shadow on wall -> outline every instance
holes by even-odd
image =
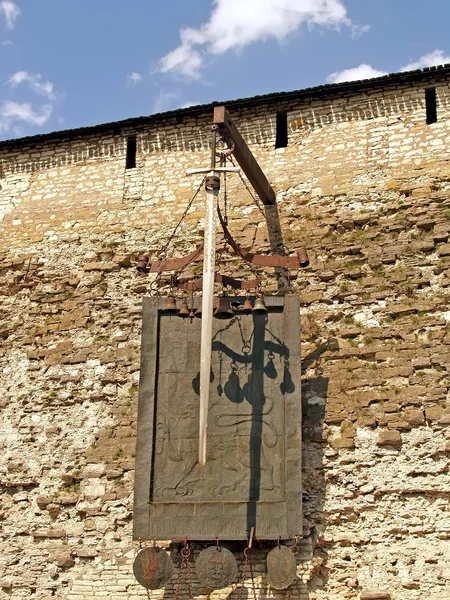
[[[308,552],[310,556],[310,561],[304,563],[305,568],[300,575],[307,584],[308,590],[308,600],[316,597],[314,593],[316,589],[326,589],[328,578],[327,560],[328,552],[324,547],[318,544],[319,537],[323,536],[326,526],[326,517],[324,512],[325,496],[324,451],[326,442],[323,433],[325,415],[328,396],[328,389],[329,379],[323,376],[321,372],[321,355],[328,350],[336,348],[337,341],[332,338],[320,344],[302,360],[302,430],[303,446],[302,451],[303,473],[303,528],[304,558],[308,561]],[[314,375],[307,378],[305,373],[309,370],[314,371]]]
[[[267,554],[274,544],[255,541],[251,552],[250,563],[246,566],[243,553],[245,544],[241,542],[230,542],[222,544],[235,554],[239,571],[235,588],[231,592],[223,591],[226,600],[243,600],[266,597],[281,600],[287,597],[291,600],[314,600],[318,589],[326,590],[328,581],[327,552],[318,542],[325,529],[326,521],[324,512],[325,494],[325,481],[323,463],[325,444],[323,430],[328,391],[328,379],[321,374],[320,362],[321,354],[335,347],[336,341],[332,339],[317,345],[302,361],[303,374],[314,373],[312,377],[303,380],[302,386],[303,488],[303,539],[299,540],[296,556],[298,576],[288,589],[277,591],[270,587],[266,574]],[[244,406],[249,403],[251,407],[248,417],[252,424],[250,455],[250,471],[249,508],[258,500],[261,483],[261,470],[265,472],[260,458],[264,456],[261,445],[261,427],[264,413],[263,372],[270,378],[270,360],[264,360],[264,350],[271,356],[277,355],[284,356],[286,349],[270,340],[264,340],[265,326],[265,317],[256,317],[255,322],[255,336],[253,347],[261,350],[244,356],[237,354],[217,340],[213,342],[213,351],[222,353],[233,360],[232,364],[248,363],[248,377],[252,382],[252,392],[239,382],[238,371],[226,372],[222,392],[229,401]],[[180,574],[182,545],[176,543],[171,546],[172,559],[176,568],[172,584],[166,587],[163,598],[169,600],[177,596],[176,589],[181,590],[181,597],[188,597],[190,584],[194,595],[208,594],[212,591],[202,588],[196,578],[194,558],[202,549],[212,544],[208,543],[191,543],[190,575],[186,569]],[[253,526],[254,514],[250,511],[247,516],[249,526]],[[283,386],[291,379],[284,373]],[[220,378],[214,378],[218,386],[222,386]],[[255,446],[255,437],[259,439],[260,443]],[[285,391],[291,393],[292,387]],[[255,578],[253,583],[252,570]]]

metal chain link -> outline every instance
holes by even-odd
[[[191,553],[190,552],[189,548],[187,546],[186,550],[186,554],[184,556],[185,560],[185,564],[187,568],[188,582],[189,588],[190,598],[194,598],[193,589],[193,584],[192,579],[191,568],[189,558]],[[183,549],[182,551],[182,555],[183,553],[185,549]]]
[[[226,173],[224,173],[224,214],[223,219],[226,226],[228,224],[227,207],[228,204],[227,185]],[[249,269],[256,279],[260,279],[258,271],[255,268],[251,263],[246,263],[246,267]],[[225,235],[225,244],[223,248],[222,252],[219,258],[219,262],[217,266],[219,266],[221,262],[223,253],[229,245]],[[234,163],[230,157],[232,163],[234,166]],[[219,209],[219,204],[217,204],[217,205]]]
[[[206,180],[206,175],[201,182],[185,210],[182,215],[179,221],[170,235],[166,243],[157,254],[159,260],[161,260],[167,256],[167,250],[171,242],[175,236],[178,229],[185,218],[193,203],[203,186]]]
[[[249,560],[249,565],[250,571],[251,581],[253,596],[254,600],[257,600],[256,589],[255,581],[254,578],[253,563],[250,555]]]
[[[261,203],[257,195],[255,195],[244,178],[241,172],[238,172],[239,176],[247,191],[254,201],[259,211],[264,218],[266,222],[268,229],[275,235],[277,235],[277,231],[273,227],[267,220],[266,215],[261,205]],[[289,254],[291,253],[286,244],[282,240],[280,247],[282,251]],[[229,160],[235,167],[235,163],[230,155]]]
[[[187,542],[181,551],[181,562],[177,582],[174,593],[175,600],[180,600],[180,592],[183,576],[184,571],[186,567],[190,598],[194,598],[193,590],[192,577],[190,564],[189,559],[191,553]]]
[[[254,201],[257,207],[264,219],[269,230],[270,230],[276,237],[277,233],[267,220],[266,215],[264,211],[261,206],[259,198],[253,193],[246,181],[243,177],[241,172],[239,172],[239,176],[245,187],[247,191]],[[282,240],[280,247],[284,255],[285,253],[290,254],[291,252]],[[250,268],[252,274],[259,278],[259,275],[254,266],[250,263],[245,266]],[[254,238],[252,241],[252,249],[256,239],[257,232],[256,228]],[[231,156],[227,159],[235,166],[235,164]],[[289,284],[290,277],[291,276],[287,275]]]
[[[243,594],[245,587],[245,581],[248,568],[249,564],[248,548],[247,547],[244,551],[244,558],[245,556],[244,565],[244,569],[243,567],[241,586],[239,589],[238,596],[238,600],[242,600]]]
[[[182,563],[181,561],[178,577],[176,586],[174,592],[174,596],[175,600],[179,600],[181,584],[182,579],[183,567],[184,562],[182,557]]]
[[[227,183],[227,174],[228,173],[224,172],[224,195],[223,193],[224,199],[224,219],[225,225],[228,225],[228,204]]]

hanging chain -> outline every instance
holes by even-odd
[[[272,233],[273,235],[277,236],[277,232],[271,224],[267,220],[266,215],[261,205],[261,203],[257,195],[255,195],[244,178],[241,172],[239,170],[239,176],[247,191],[251,197],[254,201],[259,211],[264,218],[266,222],[268,228]],[[281,241],[280,246],[281,250],[285,253],[287,252],[289,255],[290,251],[285,244],[284,241]],[[235,165],[232,157],[230,155],[229,159],[234,167]]]
[[[189,559],[191,554],[187,541],[181,551],[181,562],[177,582],[174,595],[175,600],[180,600],[180,593],[184,570],[186,569],[189,589],[189,597],[192,598],[194,597],[193,591],[193,587],[191,570],[190,563]]]
[[[220,250],[218,254],[218,256],[216,260],[216,272],[220,266],[222,262],[223,256],[228,245],[228,243],[226,239],[223,246]]]
[[[244,590],[245,586],[245,581],[249,565],[248,547],[244,551],[244,566],[242,574],[242,580],[238,595],[238,600],[242,600]]]
[[[225,225],[228,225],[228,215],[227,211],[228,207],[227,183],[227,174],[228,173],[224,172],[224,221]]]
[[[224,213],[225,211],[224,222],[226,226],[227,224],[227,209],[228,199],[227,194],[226,183],[225,181],[224,192]],[[248,268],[257,280],[260,280],[259,274],[255,267],[252,263],[247,263],[245,266]],[[224,251],[228,244],[228,241],[225,235],[225,244]],[[230,156],[230,159],[233,165],[235,164],[233,162]]]
[[[254,576],[253,563],[250,555],[249,560],[249,565],[251,580],[252,589],[253,595],[253,599],[256,600],[257,600],[256,589],[255,581]]]
[[[175,600],[179,600],[182,577],[184,563],[184,559],[182,557],[182,559],[179,570],[176,587],[175,586],[174,594]]]
[[[194,597],[193,591],[193,587],[191,569],[189,558],[191,553],[188,546],[182,550],[182,555],[185,550],[187,550],[186,551],[184,555],[186,568],[187,568],[188,581],[190,598]]]
[[[170,235],[167,241],[158,253],[158,259],[161,260],[167,256],[167,250],[169,246],[176,234],[178,229],[185,218],[193,203],[203,186],[206,180],[206,175],[201,182],[185,210],[182,215],[179,221]]]

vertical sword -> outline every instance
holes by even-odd
[[[200,354],[200,399],[199,422],[199,455],[198,459],[200,466],[204,466],[206,461],[207,426],[208,416],[211,363],[214,286],[216,237],[217,219],[216,204],[220,188],[220,172],[240,172],[239,167],[216,167],[216,138],[217,126],[212,126],[212,146],[211,167],[207,169],[191,169],[187,171],[186,175],[202,173],[207,173],[205,185],[206,197],[203,273],[202,298],[201,345]]]

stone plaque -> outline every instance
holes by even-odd
[[[230,320],[214,320],[206,465],[201,468],[198,463],[200,331],[202,322],[164,314],[164,299],[144,298],[141,369],[135,487],[134,536],[141,539],[246,540],[251,527],[255,527],[255,536],[260,539],[290,538],[301,533],[301,387],[299,298],[295,296],[265,298],[268,315],[240,315]]]

